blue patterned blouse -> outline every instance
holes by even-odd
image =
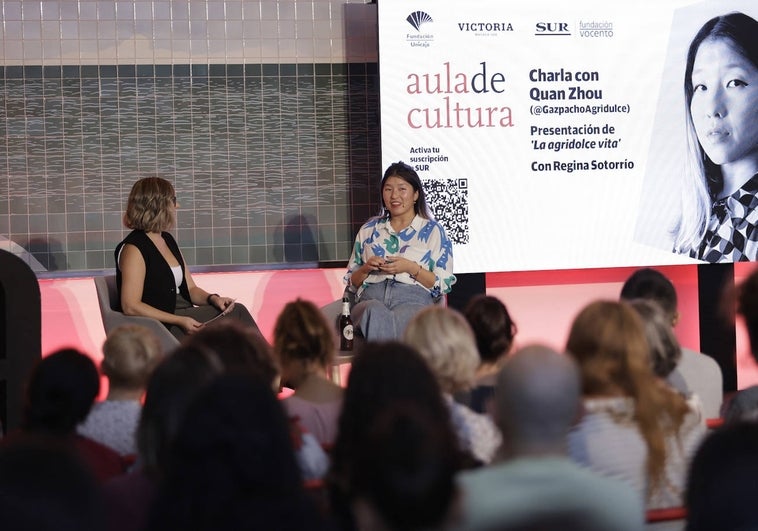
[[[400,256],[417,263],[435,274],[435,284],[429,291],[431,296],[435,298],[450,292],[456,279],[453,273],[453,262],[452,243],[446,236],[444,229],[438,222],[416,215],[409,226],[398,233],[392,228],[389,218],[373,218],[363,225],[357,234],[347,273],[344,278],[347,285],[351,286],[351,278],[353,271],[362,266],[368,258],[375,255],[381,257]],[[381,282],[393,276],[385,273],[374,271],[366,279],[356,292],[359,297],[366,284]],[[394,275],[394,280],[402,283],[422,285],[414,280],[408,273]]]

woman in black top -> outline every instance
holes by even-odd
[[[224,318],[235,318],[257,329],[257,325],[244,305],[237,303],[231,298],[208,292],[196,285],[173,236],[166,231],[175,225],[177,203],[174,187],[169,181],[158,177],[149,177],[138,180],[132,187],[124,216],[124,225],[133,230],[117,247],[115,251],[117,282],[122,310],[126,315],[139,315],[154,318],[164,323],[174,336],[180,338],[197,330],[206,322],[224,312]]]

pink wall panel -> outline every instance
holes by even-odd
[[[60,348],[73,347],[88,353],[98,361],[101,357],[100,350],[105,337],[94,285],[91,278],[76,278],[72,279],[49,279],[39,281],[40,287],[42,311],[42,354],[46,355]]]
[[[535,342],[545,343],[557,349],[563,348],[573,318],[584,305],[598,298],[617,299],[623,283],[635,268],[504,273],[486,274],[487,292],[500,298],[508,307],[518,327],[517,346]],[[267,339],[271,340],[276,317],[285,303],[298,297],[310,300],[321,306],[340,298],[343,290],[342,269],[310,269],[223,273],[209,273],[195,274],[196,282],[207,290],[234,297],[249,308]],[[62,347],[71,346],[81,349],[99,360],[101,345],[105,338],[92,278],[41,280],[42,314],[42,345],[43,355]],[[670,278],[677,288],[681,318],[675,332],[684,346],[699,350],[697,266],[668,266],[657,268]],[[750,354],[745,331],[741,320],[737,318],[737,356],[739,389],[758,383],[758,366]],[[737,264],[734,269],[737,284],[752,271],[756,264]]]
[[[343,269],[310,269],[225,273],[200,273],[193,275],[197,284],[210,292],[215,292],[235,298],[249,308],[265,337],[271,341],[276,317],[286,303],[298,297],[313,301],[316,305],[321,306],[340,298],[344,288],[342,281]],[[100,350],[105,337],[94,285],[91,277],[85,278],[40,280],[42,306],[42,351],[44,355],[62,347],[75,347],[87,352],[98,361],[101,357]]]

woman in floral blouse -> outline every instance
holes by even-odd
[[[368,220],[357,233],[345,280],[356,301],[351,313],[355,326],[367,340],[389,340],[401,337],[407,323],[420,309],[431,304],[450,291],[456,279],[453,273],[452,244],[441,225],[433,219],[427,206],[423,188],[418,174],[404,162],[390,164],[385,172],[381,184],[383,207],[381,214]]]

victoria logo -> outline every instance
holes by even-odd
[[[432,17],[428,14],[422,11],[415,11],[409,15],[406,19],[411,26],[418,31],[420,31],[421,26],[429,22],[433,22]]]

